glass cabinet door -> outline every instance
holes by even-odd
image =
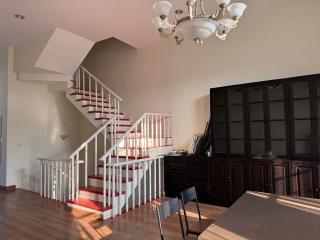
[[[227,151],[227,122],[226,114],[227,116],[226,109],[226,90],[224,89],[215,89],[213,93],[213,119],[214,129],[213,127],[214,135],[214,150],[213,148],[214,153],[224,153],[224,155]]]
[[[229,89],[229,120],[228,125],[229,123],[230,139],[230,153],[231,155],[236,154],[244,154],[245,152],[245,143],[244,138],[245,140],[244,131],[244,89],[241,87],[235,87]]]
[[[268,151],[270,151],[276,156],[287,156],[287,138],[286,129],[288,122],[286,118],[286,112],[285,91],[284,82],[275,82],[268,84],[268,106],[269,110],[268,119],[268,125],[270,133],[270,140],[269,147]]]
[[[265,117],[264,110],[265,112],[264,103],[264,85],[258,85],[254,86],[248,88],[248,92],[249,94],[248,98],[249,114],[250,148],[250,155],[254,156],[255,155],[264,155],[266,151],[265,150],[265,143],[266,139],[265,132]]]
[[[294,157],[312,157],[312,139],[311,120],[312,122],[311,113],[311,106],[310,81],[297,81],[292,83],[291,88],[292,94],[293,124],[294,132],[293,130],[294,152]]]
[[[320,159],[320,77],[317,81],[316,79],[316,107],[317,105],[316,112],[317,110],[315,117],[316,115],[315,124],[317,125],[317,129],[316,140],[317,151],[316,156],[317,154],[318,159]]]

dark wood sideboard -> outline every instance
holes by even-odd
[[[229,206],[233,203],[244,193],[248,190],[272,193],[283,195],[291,195],[304,197],[319,198],[319,186],[320,166],[317,162],[303,161],[293,161],[281,159],[268,160],[266,159],[252,159],[225,157],[215,157],[217,158],[202,156],[187,155],[183,156],[166,156],[164,168],[165,180],[165,190],[166,196],[173,197],[179,196],[180,192],[188,187],[195,186],[197,190],[199,201],[203,203],[207,203],[225,206]]]
[[[175,196],[184,188],[195,185],[200,196],[200,201],[228,206],[238,199],[247,190],[259,191],[287,195],[292,195],[304,197],[319,198],[320,180],[320,74],[237,85],[211,89],[210,96],[212,135],[212,140],[213,157],[182,156],[178,157],[165,157],[165,163],[166,191],[169,196]],[[276,157],[273,161],[261,157],[271,151]]]
[[[212,162],[210,157],[203,156],[185,155],[180,156],[165,156],[164,163],[164,172],[165,190],[166,196],[173,197],[179,196],[180,192],[189,187],[196,186],[199,201],[203,203],[211,203],[211,184],[212,182],[210,178],[212,175]]]

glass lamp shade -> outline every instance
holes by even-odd
[[[244,12],[247,7],[247,5],[243,3],[232,3],[234,4],[229,5],[227,9],[228,9],[229,12],[231,17],[235,19],[239,19],[241,16],[242,18],[242,16]]]
[[[211,36],[216,32],[218,25],[216,22],[210,19],[202,18],[195,18],[191,21],[185,21],[181,23],[178,24],[176,28],[177,33],[176,34],[186,39],[191,40],[199,39],[203,40]]]
[[[226,6],[230,4],[230,0],[216,0],[217,5],[219,6],[224,5],[222,6]]]
[[[163,27],[163,25],[160,17],[155,17],[152,21],[152,22],[157,29],[162,29]]]
[[[153,6],[154,11],[155,10],[159,17],[160,16],[168,16],[170,11],[172,7],[172,4],[168,1],[160,1],[156,2]]]
[[[221,32],[227,32],[234,26],[235,22],[233,19],[223,19],[218,22],[219,24],[219,28]]]

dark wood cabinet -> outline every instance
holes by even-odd
[[[229,193],[229,198],[231,203],[237,200],[246,190],[245,175],[246,177],[245,168],[245,162],[241,160],[237,160],[235,159],[230,161],[229,162],[228,177],[230,185],[232,185],[228,187],[230,188]]]
[[[213,127],[213,142],[212,144],[215,156],[237,156],[250,157],[272,151],[278,158],[315,161],[320,160],[320,153],[319,149],[320,139],[320,75],[305,76],[247,84],[211,89],[211,116]]]
[[[319,198],[319,176],[318,178],[319,170],[319,165],[313,162],[298,161],[294,161],[292,162],[291,171],[292,175],[291,176],[291,183],[292,181],[291,190],[292,194],[300,197]]]
[[[232,157],[233,158],[215,157],[213,161],[212,192],[212,203],[228,206],[237,200],[246,190],[274,193],[284,195],[288,195],[289,170],[288,172],[289,165],[289,161],[280,159],[269,160],[261,159],[244,159]]]
[[[270,180],[268,181],[272,184],[269,185],[270,189],[270,192],[281,195],[289,195],[290,193],[289,172],[290,174],[289,166],[289,162],[290,161],[286,160],[277,159],[272,161],[269,165],[269,174]]]
[[[213,161],[213,165],[212,186],[212,199],[215,204],[224,205],[228,204],[231,201],[230,196],[230,190],[232,185],[231,182],[231,177],[228,173],[228,162],[223,159],[216,159]]]
[[[165,156],[165,167],[164,171],[165,189],[166,196],[173,197],[179,196],[180,192],[189,187],[195,186],[197,190],[198,198],[199,201],[205,203],[210,203],[211,186],[210,177],[212,174],[212,158],[204,156],[185,155],[181,156]]]
[[[260,160],[260,161],[253,160],[248,162],[247,167],[247,181],[248,185],[247,189],[252,191],[267,192],[271,192],[268,174],[268,162]]]
[[[195,186],[197,190],[200,202],[217,204],[225,206],[229,206],[239,198],[244,192],[248,190],[272,193],[283,195],[293,195],[303,197],[319,198],[320,179],[320,75],[305,76],[211,89],[211,106],[212,142],[213,156],[209,157],[188,155],[184,156],[166,156],[165,161],[165,186],[166,196],[177,197],[181,191],[188,187]],[[272,152],[277,157],[269,159],[263,156],[268,152]]]
[[[269,192],[284,195],[319,198],[320,170],[320,74],[237,85],[211,89],[211,109],[213,162],[212,191],[212,201],[226,205],[232,203],[247,190]],[[271,161],[263,157],[268,152],[272,152],[277,158]]]

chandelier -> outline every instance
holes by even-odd
[[[168,18],[172,5],[169,1],[159,1],[153,5],[153,8],[156,12],[158,16],[153,19],[152,21],[162,37],[174,36],[177,44],[180,45],[184,39],[195,41],[197,44],[202,45],[204,40],[215,34],[216,37],[221,40],[225,40],[229,32],[233,29],[237,27],[239,20],[247,7],[245,3],[236,3],[230,4],[230,0],[215,0],[219,8],[212,14],[207,14],[204,5],[204,0],[190,0],[186,1],[188,12],[187,16],[183,16],[183,10],[179,9],[175,11],[175,20],[173,24],[169,22]],[[224,18],[228,10],[230,18]]]

